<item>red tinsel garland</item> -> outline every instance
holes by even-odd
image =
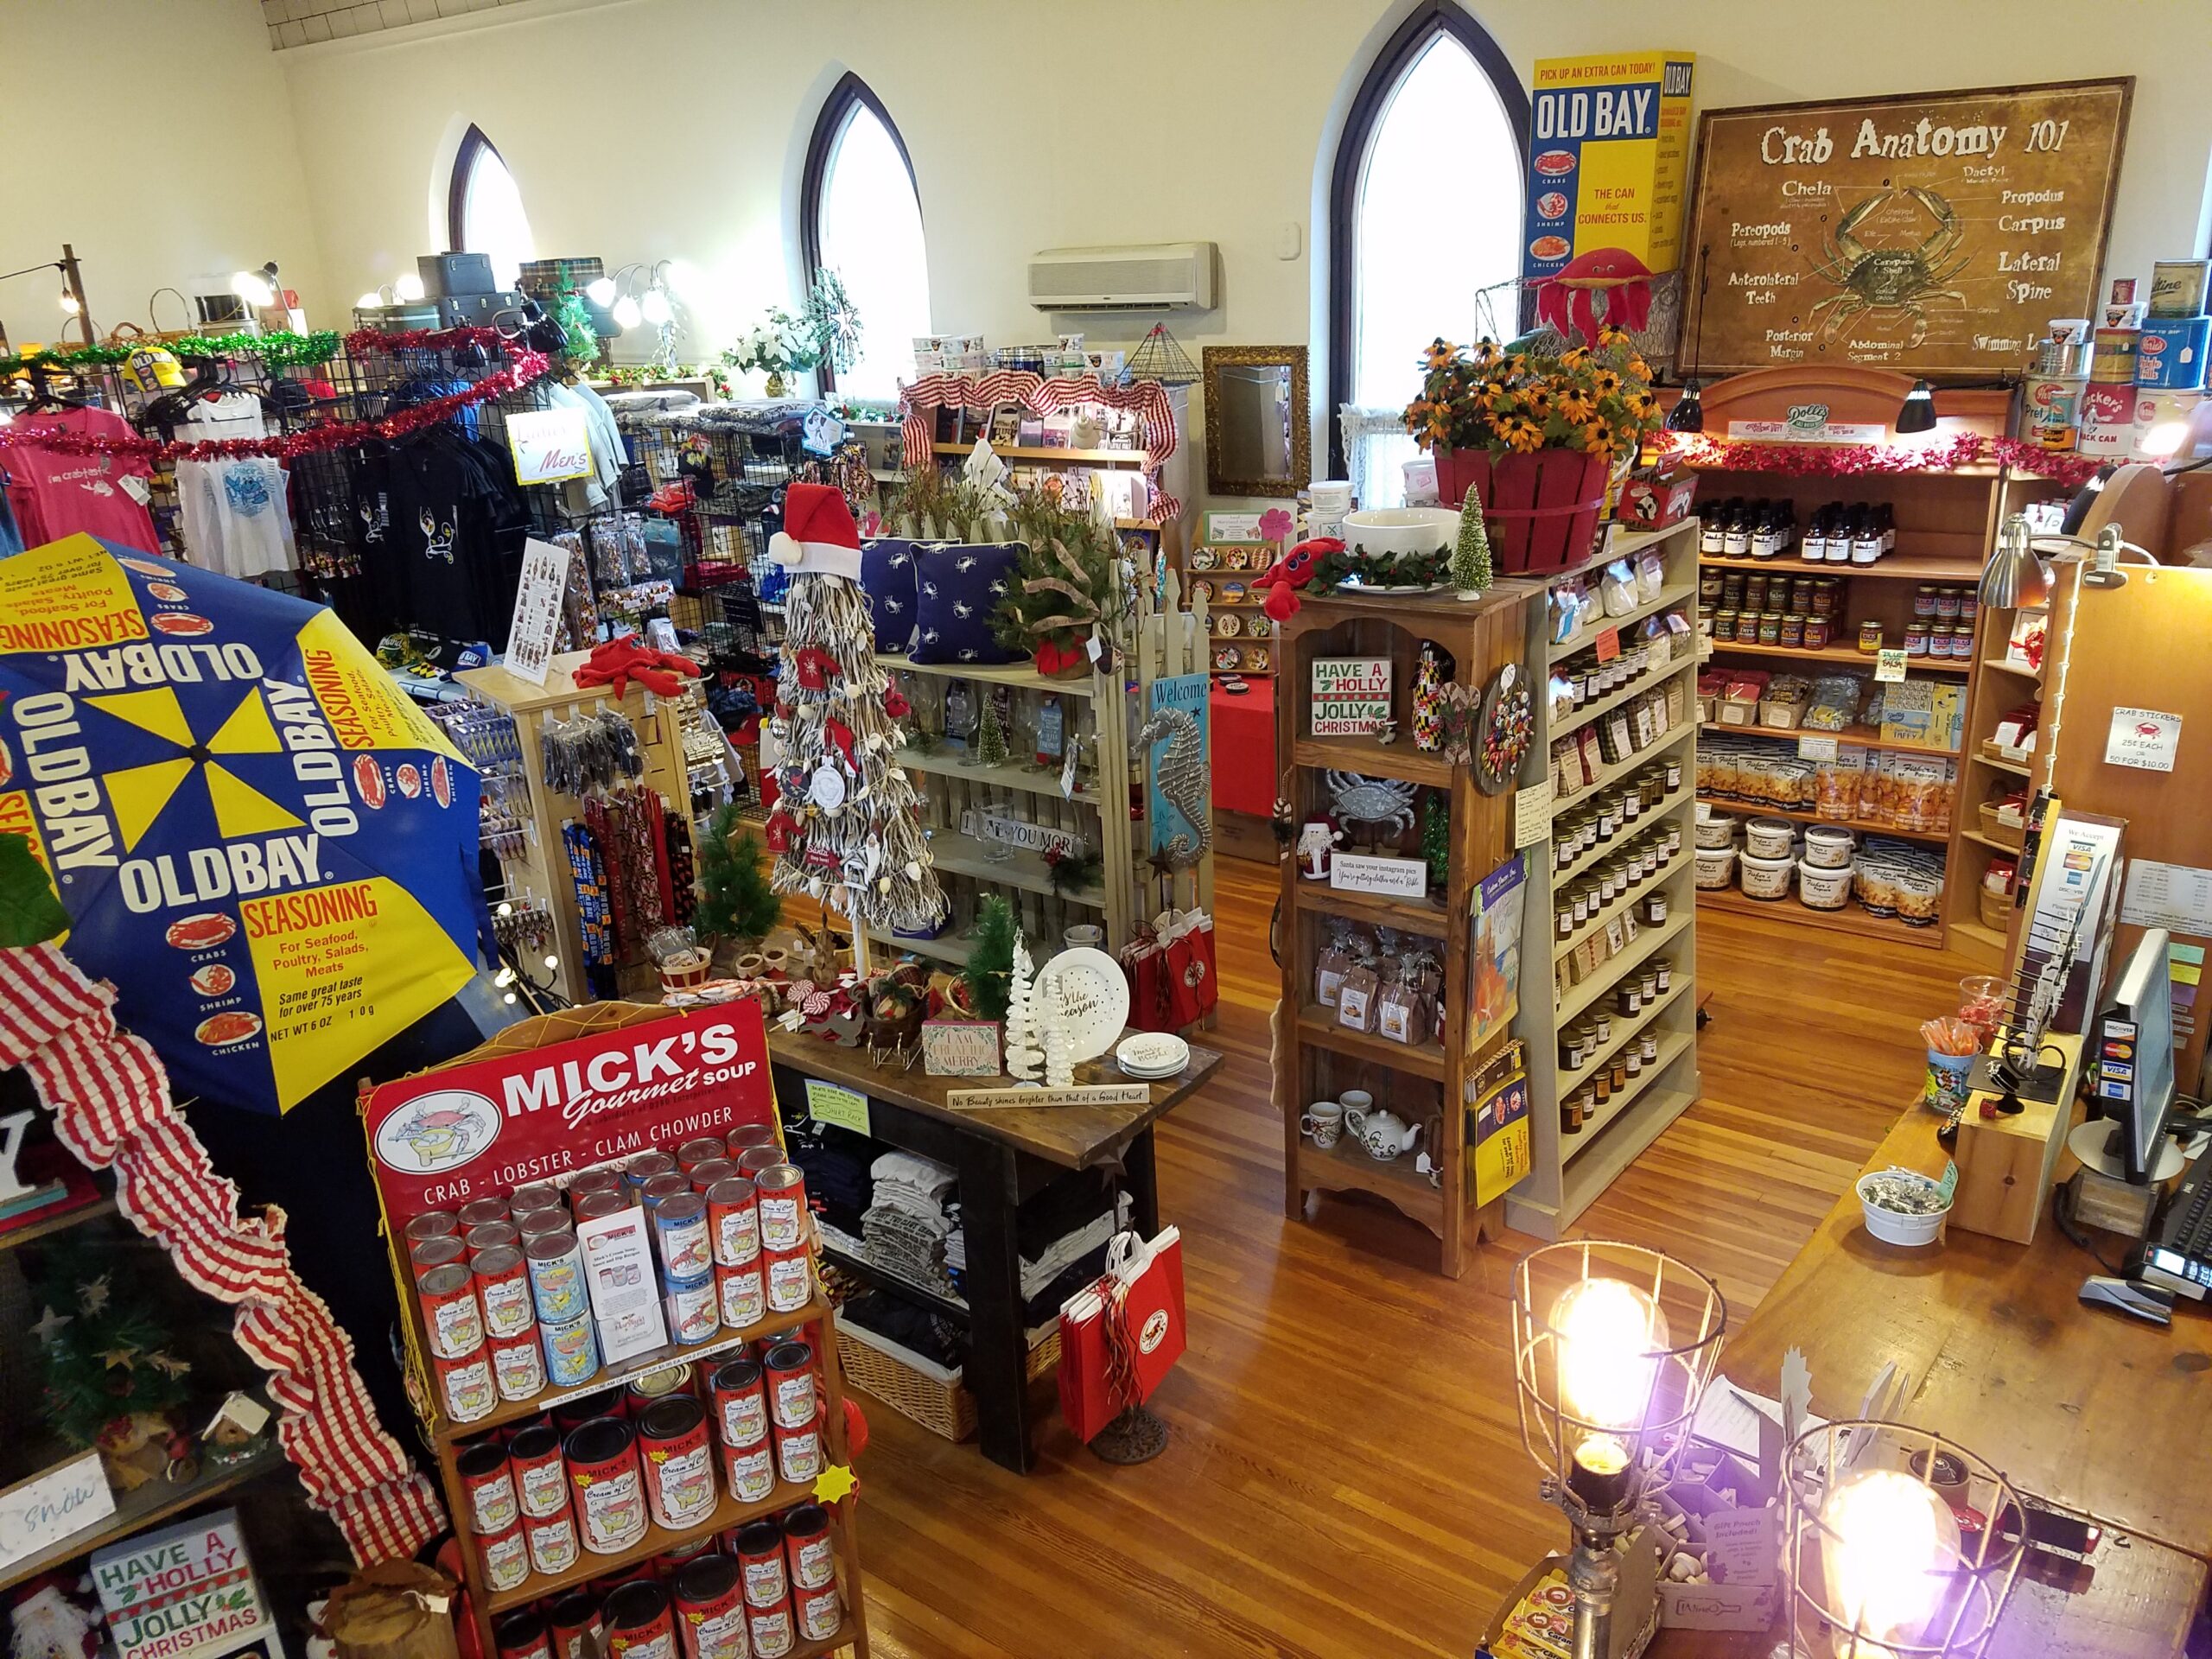
[[[2049,479],[2075,489],[2096,474],[2104,463],[2078,454],[2054,453],[2024,440],[1965,433],[1946,442],[1917,447],[1737,442],[1663,431],[1653,435],[1662,460],[1674,459],[1697,467],[1770,473],[1795,477],[1839,477],[1953,471],[1970,466],[1996,466]]]
[[[372,328],[358,328],[344,337],[344,345],[351,355],[389,354],[398,350],[448,350],[472,345],[491,349],[501,346],[506,340],[498,328],[484,326],[469,325],[432,330],[386,331]]]
[[[463,391],[427,400],[374,421],[333,423],[271,438],[165,442],[146,438],[74,435],[26,428],[19,423],[0,425],[0,448],[20,442],[61,454],[134,455],[150,462],[207,461],[259,457],[286,459],[357,447],[374,438],[396,439],[429,428],[460,412],[530,385],[549,370],[550,359],[543,354],[523,351],[506,366],[493,372]]]

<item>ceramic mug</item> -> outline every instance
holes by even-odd
[[[1097,925],[1080,925],[1067,928],[1064,933],[1064,945],[1067,948],[1103,948],[1103,928]]]
[[[1300,1119],[1300,1132],[1312,1139],[1318,1150],[1329,1150],[1336,1145],[1341,1133],[1344,1113],[1344,1106],[1335,1101],[1316,1101]]]
[[[1373,1109],[1374,1100],[1371,1093],[1363,1090],[1347,1090],[1341,1092],[1338,1098],[1344,1109],[1348,1122],[1354,1114],[1364,1115]]]

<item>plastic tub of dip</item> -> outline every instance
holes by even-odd
[[[1732,885],[1737,854],[1732,848],[1708,849],[1701,847],[1695,854],[1695,885],[1700,890],[1725,890]]]
[[[1808,908],[1825,911],[1838,911],[1846,908],[1851,897],[1853,870],[1847,861],[1840,869],[1815,864],[1809,854],[1799,863],[1799,891],[1802,902]]]
[[[1794,851],[1794,826],[1789,820],[1776,818],[1752,818],[1746,823],[1745,850],[1746,860],[1778,861],[1790,859]]]
[[[1852,832],[1838,826],[1825,824],[1808,825],[1804,832],[1804,868],[1808,870],[1849,870],[1852,865],[1854,843]]]
[[[1753,856],[1747,849],[1739,860],[1740,886],[1747,897],[1765,900],[1777,900],[1789,897],[1797,861],[1789,856],[1769,858]]]

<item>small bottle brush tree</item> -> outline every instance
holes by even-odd
[[[1460,600],[1471,600],[1491,585],[1493,575],[1491,554],[1481,503],[1471,488],[1462,507],[1459,531],[1448,566],[1448,577]]]
[[[711,818],[699,850],[698,874],[701,895],[694,919],[695,929],[702,938],[721,941],[759,940],[776,925],[781,913],[781,900],[772,888],[763,866],[766,850],[758,836],[742,823],[736,803],[721,807]]]
[[[1008,758],[1007,741],[997,697],[988,687],[981,690],[981,709],[974,757],[977,766],[993,767],[1005,766]]]
[[[981,899],[968,959],[961,973],[976,1012],[989,1020],[1005,1019],[1009,1001],[1011,976],[1020,932],[1012,903],[1001,894],[988,894]]]

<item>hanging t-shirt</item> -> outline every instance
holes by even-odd
[[[17,440],[0,448],[0,468],[10,504],[25,545],[37,546],[80,531],[139,551],[157,554],[161,550],[147,506],[149,468],[144,461],[132,456],[72,454],[44,448],[35,440],[43,434],[124,439],[137,435],[123,418],[108,410],[86,407],[40,412],[22,416],[13,424]]]
[[[179,461],[176,469],[182,532],[188,557],[195,563],[242,580],[296,569],[298,561],[287,495],[287,475],[274,459],[255,457],[219,461]],[[180,442],[260,438],[266,435],[261,404],[249,393],[231,393],[194,404],[194,419],[177,429]]]

